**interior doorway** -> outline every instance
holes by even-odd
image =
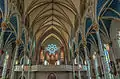
[[[53,73],[51,73],[49,74],[47,79],[56,79],[56,75]]]

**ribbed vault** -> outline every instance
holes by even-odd
[[[68,41],[69,37],[70,39],[71,34],[71,30],[79,26],[75,26],[75,21],[78,21],[78,17],[76,19],[76,16],[78,16],[79,8],[79,2],[80,4],[79,0],[78,0],[74,2],[71,0],[29,0],[31,1],[24,0],[25,8],[25,15],[27,19],[26,20],[29,25],[29,30],[33,31],[33,34],[36,38],[36,40],[39,40],[40,36],[45,34],[47,33],[49,29],[53,29],[59,33],[65,41]],[[56,39],[62,40],[59,37]],[[65,37],[63,36],[64,34],[65,36]],[[48,38],[47,35],[46,38]]]

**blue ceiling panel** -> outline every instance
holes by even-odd
[[[11,18],[10,16],[10,21],[14,28],[15,28],[15,29],[17,33],[17,20],[16,16],[12,16]]]
[[[109,17],[113,16],[112,17],[120,18],[120,16],[116,13],[109,9],[104,13],[103,17],[104,16],[111,16]]]
[[[0,0],[0,8],[4,13],[4,0]]]
[[[87,36],[87,40],[88,42],[90,38],[93,42],[95,38],[95,43],[96,41],[97,43],[97,37],[95,32],[94,35],[93,33],[91,37],[91,35],[89,35]],[[94,37],[94,38],[93,40],[92,36]]]
[[[110,31],[111,20],[107,20],[109,19],[105,20],[105,18],[103,21],[105,25],[109,35]]]
[[[110,7],[117,11],[119,14],[120,12],[120,0],[113,0],[113,1]]]
[[[87,18],[86,21],[86,25],[85,32],[87,32],[88,28],[91,26],[92,22],[91,18]]]
[[[89,43],[87,43],[87,47],[90,52],[91,46],[91,44]]]
[[[103,5],[105,4],[106,0],[98,0],[97,11],[97,15],[98,15]]]

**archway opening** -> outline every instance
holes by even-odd
[[[54,73],[51,73],[49,74],[47,79],[56,79],[56,77]]]

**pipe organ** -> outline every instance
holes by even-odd
[[[52,49],[48,48],[51,50],[52,50],[55,52],[52,52],[52,53],[44,48],[42,46],[40,49],[40,63],[46,65],[59,65],[63,63],[64,63],[64,58],[65,60],[64,53],[64,47],[61,47],[55,51],[54,48],[50,48]]]

